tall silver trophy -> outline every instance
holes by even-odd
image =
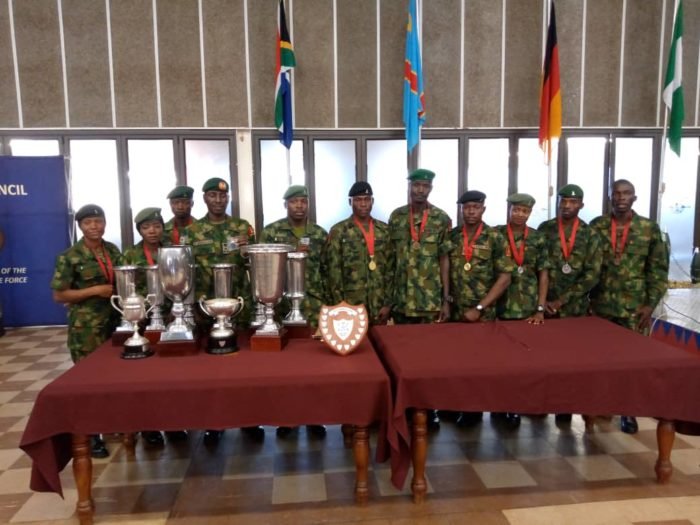
[[[128,294],[125,298],[120,294],[111,296],[112,306],[121,314],[124,321],[128,323],[133,335],[125,341],[121,357],[125,359],[139,359],[147,357],[153,354],[148,340],[139,334],[139,322],[147,317],[150,310],[146,310],[146,303],[154,304],[155,298],[152,294],[145,298],[136,294],[135,281],[137,266],[119,266],[114,268],[117,281],[122,283],[124,289]]]
[[[161,247],[158,254],[158,271],[163,292],[173,302],[172,313],[174,320],[167,326],[167,330],[161,333],[160,342],[182,342],[195,341],[191,326],[184,319],[185,309],[183,301],[190,293],[194,286],[193,257],[190,246],[177,245],[168,247]]]
[[[251,281],[254,295],[260,303],[264,304],[265,312],[265,319],[263,323],[255,332],[255,336],[281,337],[282,333],[281,327],[274,319],[274,306],[282,299],[285,276],[287,254],[293,250],[293,246],[282,244],[255,244],[247,246],[251,262]]]
[[[236,316],[242,310],[244,303],[242,297],[232,298],[232,275],[234,264],[221,263],[212,265],[214,285],[214,298],[207,300],[204,296],[200,299],[199,304],[203,312],[211,317],[215,317],[216,321],[210,331],[207,352],[213,354],[228,354],[238,350],[236,334],[232,325],[231,318]]]
[[[290,301],[291,305],[291,309],[284,319],[282,324],[290,326],[306,326],[308,323],[301,310],[301,304],[305,296],[305,273],[307,253],[303,252],[291,252],[287,254],[286,269],[286,278],[285,295]]]
[[[136,274],[138,270],[138,266],[132,265],[123,265],[115,268],[115,278],[117,294],[112,296],[111,301],[113,306],[119,311],[122,310],[115,305],[115,300],[123,303],[135,290]],[[135,329],[132,322],[128,321],[123,313],[119,325],[115,331],[118,332],[133,332]]]
[[[150,321],[146,328],[147,331],[165,331],[165,327],[163,315],[164,296],[158,271],[158,265],[150,265],[145,267],[148,296],[153,296],[154,300],[151,307]]]

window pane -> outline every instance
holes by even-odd
[[[615,138],[615,180],[628,179],[635,187],[637,199],[633,208],[637,213],[645,217],[649,217],[650,211],[650,202],[653,138]]]
[[[407,148],[405,140],[367,140],[367,178],[372,187],[375,199],[372,216],[383,221],[388,221],[390,215],[393,210],[408,203],[407,166]]]
[[[60,155],[59,141],[56,139],[11,139],[9,143],[12,156],[55,156]]]
[[[260,140],[261,168],[261,181],[263,212],[263,226],[286,216],[283,198],[284,193],[290,184],[287,171],[286,148],[277,140]],[[303,142],[295,139],[290,150],[290,159],[292,178],[292,184],[305,184],[305,177],[303,159]]]
[[[495,139],[469,139],[468,189],[482,191],[487,195],[486,208],[483,219],[489,225],[494,226],[505,223],[507,218],[508,175],[509,153],[509,140],[502,138]]]
[[[128,154],[130,197],[132,217],[145,207],[157,206],[163,208],[163,215],[166,222],[172,215],[166,200],[167,193],[177,184],[174,164],[173,143],[172,139],[144,140],[135,140],[128,140]],[[141,238],[134,226],[134,243],[139,242]]]
[[[457,218],[458,180],[459,144],[458,139],[423,139],[421,143],[421,165],[435,172],[436,176],[433,182],[433,189],[430,195],[429,201],[443,210],[450,216],[453,225],[455,225]]]
[[[348,191],[356,179],[355,140],[336,141],[332,140],[325,141],[317,140],[314,144],[316,222],[327,230],[336,223],[347,218],[351,213],[351,209],[348,203]]]
[[[517,192],[527,193],[533,196],[536,201],[528,222],[529,227],[537,228],[543,222],[549,219],[550,215],[554,216],[554,208],[552,203],[548,212],[549,196],[549,183],[548,172],[549,168],[545,163],[545,156],[536,138],[525,138],[519,139],[518,162]],[[554,148],[552,152],[551,167],[551,176],[552,186],[556,185],[558,149]]]
[[[122,245],[121,238],[119,192],[117,158],[117,148],[115,140],[77,140],[70,140],[70,163],[72,208],[76,211],[85,204],[97,204],[104,209],[106,216],[106,229],[104,238],[108,241],[114,243],[121,249]]]
[[[665,191],[662,198],[661,215],[661,227],[663,231],[667,231],[670,237],[672,254],[670,268],[670,279],[688,281],[690,264],[692,258],[695,208],[697,184],[698,138],[683,138],[682,142],[680,159],[667,147],[665,154],[664,171]]]
[[[567,139],[568,157],[568,182],[579,185],[584,190],[584,207],[579,213],[579,217],[587,222],[602,214],[604,195],[603,189],[604,185],[606,137],[581,137]]]
[[[201,189],[206,181],[213,177],[218,177],[231,182],[229,140],[196,140],[185,140],[186,184],[195,189],[194,198],[193,215],[198,218],[204,216],[207,211],[201,196]],[[162,210],[168,218],[172,216],[168,205],[167,214],[166,209]],[[230,202],[226,212],[231,214],[231,204]]]

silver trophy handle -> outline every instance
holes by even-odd
[[[157,299],[156,294],[148,294],[145,298],[145,302],[150,304],[151,305],[146,311],[146,316],[156,307],[156,303]]]
[[[110,301],[114,309],[118,311],[122,316],[124,315],[124,311],[119,307],[117,305],[115,301],[120,299],[120,295],[112,295],[110,299]]]
[[[237,299],[238,301],[236,309],[232,312],[230,317],[233,317],[239,313],[243,308],[245,303],[244,304],[244,300],[240,295]]]
[[[206,296],[203,295],[198,302],[199,305],[203,312],[207,314],[210,317],[214,317],[216,316],[210,312],[212,311],[209,310],[204,302],[206,300]]]

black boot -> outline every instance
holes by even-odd
[[[636,418],[632,416],[621,416],[621,431],[628,434],[634,434],[638,432],[638,426]]]
[[[109,457],[109,453],[101,436],[102,435],[96,435],[90,436],[91,442],[91,457],[98,459]]]

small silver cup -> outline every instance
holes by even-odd
[[[291,301],[291,309],[285,317],[282,324],[292,326],[305,326],[308,324],[306,319],[301,310],[301,304],[305,296],[305,273],[307,253],[303,252],[291,252],[287,254],[286,269],[286,285],[285,296]]]
[[[160,281],[158,270],[158,265],[150,265],[145,267],[147,288],[148,294],[154,298],[151,308],[150,321],[146,329],[149,331],[163,331],[166,329],[164,321],[162,309],[164,302],[164,296]]]
[[[112,305],[117,311],[121,312],[123,308],[123,303],[135,292],[136,274],[138,270],[138,266],[132,265],[122,265],[114,268],[115,280],[116,284],[117,294],[111,296],[110,301]],[[133,323],[129,321],[122,315],[119,326],[114,330],[117,332],[131,332],[135,331]]]

